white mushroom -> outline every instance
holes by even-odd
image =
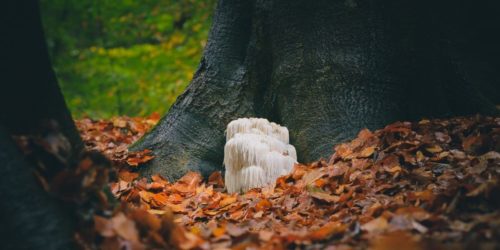
[[[279,176],[288,174],[292,169],[297,160],[296,150],[293,146],[289,144],[289,136],[288,129],[275,123],[262,118],[240,118],[229,123],[226,132],[226,144],[224,150],[225,182],[228,192],[232,193],[237,192],[244,192],[252,188],[269,186],[273,184]]]

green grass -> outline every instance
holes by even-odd
[[[115,1],[81,2],[70,0],[42,0],[41,5],[45,31],[54,68],[67,103],[74,117],[108,118],[116,115],[143,116],[156,112],[164,114],[189,83],[199,63],[208,34],[215,0],[204,1],[190,0],[177,1],[171,0],[148,0],[143,2],[129,1]]]
[[[168,42],[154,45],[150,44],[139,44],[126,48],[121,47],[107,49],[100,47],[92,47],[81,52],[75,62],[57,67],[59,80],[62,89],[72,113],[76,116],[105,117],[116,115],[144,116],[156,111],[161,113],[165,112],[173,103],[178,95],[182,93],[189,82],[199,61],[204,41],[198,41],[190,40],[183,45],[185,38],[180,34],[178,39],[173,39]]]

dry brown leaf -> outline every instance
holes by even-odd
[[[367,223],[366,223],[361,226],[361,229],[372,233],[375,232],[381,232],[387,230],[389,226],[389,224],[386,218],[384,217],[379,217],[377,218],[372,220]]]
[[[227,196],[223,199],[220,201],[219,206],[221,208],[223,208],[229,205],[234,204],[237,200],[237,196],[233,195],[231,196]]]
[[[386,249],[408,243],[408,247],[417,249],[423,245],[428,246],[427,239],[459,243],[472,235],[477,235],[483,239],[492,239],[492,230],[500,221],[500,214],[485,216],[482,211],[496,211],[490,202],[498,190],[499,164],[500,119],[479,117],[424,121],[417,123],[399,122],[373,132],[366,130],[361,131],[355,140],[336,146],[337,151],[328,163],[320,161],[309,164],[296,164],[291,174],[278,178],[275,188],[254,189],[240,195],[229,195],[223,191],[222,175],[218,172],[209,177],[208,182],[203,182],[200,174],[191,172],[176,182],[170,183],[158,175],[152,177],[152,183],[144,179],[137,180],[125,163],[127,159],[139,162],[144,157],[137,152],[127,153],[124,140],[132,140],[128,135],[120,134],[122,130],[144,129],[133,120],[126,120],[126,127],[119,128],[108,122],[99,123],[87,122],[84,126],[101,129],[97,134],[89,130],[82,138],[101,136],[104,130],[115,138],[92,142],[117,162],[121,162],[118,182],[110,184],[116,197],[147,213],[118,209],[134,222],[141,234],[140,243],[151,248],[164,249],[174,248],[183,249],[193,248],[208,249],[222,248],[229,249],[246,248],[267,249],[307,248],[312,246],[323,249],[342,247]],[[127,240],[114,230],[109,228],[110,219],[96,218],[96,232],[104,237],[107,246],[132,245],[131,240]],[[100,181],[100,174],[94,170],[94,162],[81,163],[86,172],[85,186],[90,188]],[[468,210],[467,223],[449,217],[462,218],[464,208]],[[158,228],[158,218],[163,215],[171,218]],[[478,201],[469,210],[470,200]]]
[[[156,231],[160,230],[161,228],[161,221],[158,217],[153,215],[154,214],[149,211],[147,211],[139,209],[135,209],[130,213],[131,219],[138,223],[140,225],[144,227],[149,230]]]
[[[329,222],[318,229],[312,232],[307,235],[307,238],[313,240],[324,240],[336,235],[343,233],[344,233],[347,228],[347,225],[340,222]]]
[[[263,241],[268,241],[273,237],[274,233],[275,232],[264,230],[260,231],[259,232],[259,239]]]
[[[325,175],[324,169],[320,168],[319,168],[308,172],[307,173],[303,175],[302,179],[303,179],[306,185],[309,185],[320,178]]]
[[[220,171],[215,171],[209,176],[208,181],[208,185],[212,185],[216,187],[224,187],[224,182]]]
[[[377,237],[372,239],[372,245],[371,249],[377,250],[400,249],[415,250],[424,249],[418,241],[407,232],[401,231],[395,231],[382,236]]]
[[[443,149],[438,145],[431,145],[433,146],[426,147],[425,150],[431,153],[438,153],[443,151]]]
[[[132,242],[139,242],[139,233],[135,225],[135,222],[126,217],[123,213],[120,212],[111,219],[113,227],[113,229],[116,233],[118,235],[124,239],[128,240]]]
[[[255,206],[255,210],[258,211],[262,211],[268,209],[272,207],[272,203],[269,200],[265,199],[261,199]]]
[[[94,218],[94,222],[95,230],[101,235],[105,237],[111,237],[116,235],[115,231],[113,229],[113,222],[110,220],[100,216],[95,215]]]
[[[360,152],[359,157],[368,157],[372,155],[375,151],[375,149],[378,147],[374,146],[370,146],[365,148]]]
[[[212,233],[214,237],[219,237],[225,234],[226,234],[226,227],[224,226],[220,226],[222,227],[218,227],[213,230]]]
[[[314,188],[315,189],[310,189],[309,193],[312,197],[328,202],[333,202],[331,203],[338,202],[340,198],[341,197],[337,196],[331,195],[318,189]]]

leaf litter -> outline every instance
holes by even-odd
[[[63,179],[79,183],[68,196],[79,204],[87,198],[95,209],[89,210],[76,236],[82,248],[123,249],[332,249],[356,249],[360,248],[389,249],[403,246],[407,249],[447,248],[455,249],[471,248],[494,248],[499,246],[500,232],[499,188],[500,164],[500,118],[475,116],[446,119],[424,120],[417,122],[396,122],[376,131],[362,130],[354,140],[335,146],[335,152],[331,157],[308,164],[296,164],[292,173],[277,179],[274,187],[250,190],[241,194],[229,194],[225,191],[222,174],[216,171],[205,182],[199,173],[190,172],[174,183],[158,175],[141,179],[136,170],[153,157],[154,151],[128,152],[127,146],[140,138],[158,119],[116,117],[108,121],[80,120],[76,123],[89,150],[101,152],[110,160],[112,167],[104,167],[91,157],[82,157],[80,164]],[[51,187],[61,179],[41,177]],[[107,186],[116,199],[110,198],[103,191]],[[90,198],[89,193],[99,193]]]

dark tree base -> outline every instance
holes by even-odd
[[[157,157],[141,171],[145,175],[160,173],[173,180],[190,170],[201,171],[205,176],[222,168],[225,125],[233,119],[252,116],[267,118],[289,128],[291,142],[297,149],[300,162],[307,162],[331,155],[333,145],[353,137],[362,128],[376,129],[398,120],[413,120],[425,117],[442,117],[477,113],[492,114],[497,112],[491,102],[477,90],[479,85],[470,81],[472,75],[478,75],[477,68],[469,67],[479,57],[490,67],[496,64],[479,44],[476,26],[495,25],[490,19],[498,19],[494,15],[465,15],[471,8],[467,4],[447,1],[431,8],[425,1],[388,1],[382,3],[374,1],[229,1],[221,0],[218,5],[208,43],[199,67],[189,87],[155,128],[130,149],[135,150],[152,149]],[[491,82],[497,75],[483,77],[482,82]],[[471,9],[480,14],[486,6]]]
[[[2,203],[0,206],[0,218],[2,225],[0,230],[2,249],[73,249],[75,246],[73,241],[74,231],[73,219],[65,209],[62,203],[41,188],[40,184],[35,178],[33,170],[29,164],[23,160],[23,157],[10,137],[0,125],[0,161],[1,165],[0,172],[0,199]]]

